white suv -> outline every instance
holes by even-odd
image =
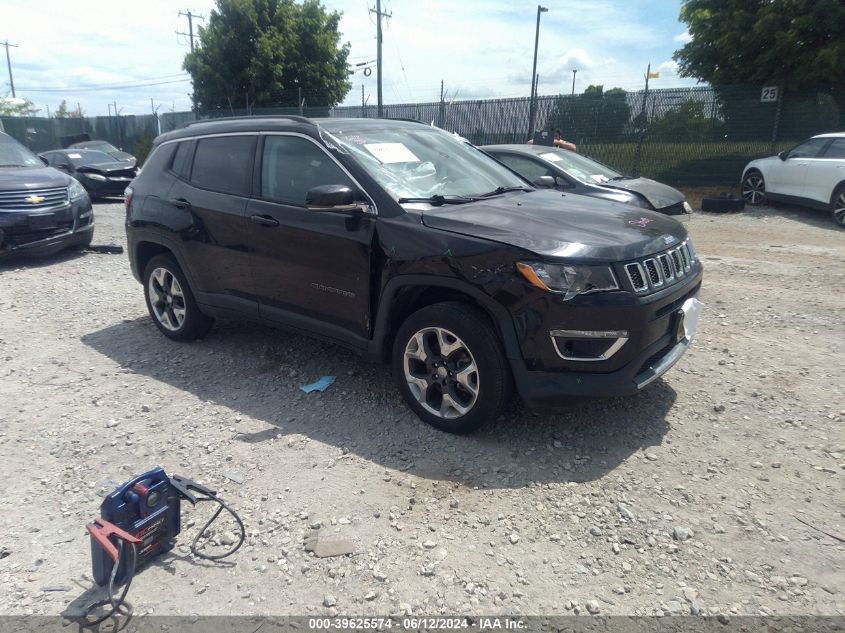
[[[836,223],[845,228],[845,131],[815,136],[776,156],[751,161],[743,172],[741,190],[743,196],[749,204],[759,204],[765,199],[790,202],[830,210]]]

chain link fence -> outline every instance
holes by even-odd
[[[697,87],[640,91],[606,90],[592,86],[579,95],[538,96],[535,130],[560,128],[564,139],[577,143],[579,152],[597,159],[626,174],[648,176],[677,186],[729,186],[738,182],[743,167],[749,160],[778,152],[814,134],[838,130],[845,122],[845,86],[838,92],[810,92],[790,94],[780,91],[772,101],[761,101],[761,87]],[[155,135],[175,129],[193,120],[228,116],[301,115],[308,117],[377,117],[375,105],[340,107],[285,107],[217,110],[212,112],[168,112],[157,115],[68,118],[8,117],[0,119],[7,132],[37,152],[61,147],[61,138],[82,133],[111,142],[143,160]],[[529,124],[530,98],[447,101],[384,105],[384,117],[416,120],[460,134],[477,145],[526,142],[532,135]]]

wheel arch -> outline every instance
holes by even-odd
[[[389,362],[391,349],[397,330],[408,316],[426,306],[447,301],[457,301],[467,303],[476,307],[488,318],[498,333],[505,355],[508,359],[521,358],[521,352],[511,316],[507,309],[476,288],[460,280],[422,275],[403,275],[390,280],[382,293],[377,314],[372,342],[372,353],[385,362]]]

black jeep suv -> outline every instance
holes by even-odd
[[[424,124],[392,120],[308,119],[293,116],[200,121],[158,137],[146,166],[127,191],[127,232],[132,273],[142,282],[149,311],[161,332],[174,340],[190,340],[206,334],[214,317],[247,317],[323,337],[392,362],[398,386],[409,406],[424,420],[446,431],[469,432],[499,414],[515,390],[526,402],[552,404],[574,395],[610,396],[635,393],[659,377],[681,357],[695,333],[700,304],[695,298],[701,283],[701,267],[683,226],[672,218],[620,204],[547,190],[539,191],[460,137]]]

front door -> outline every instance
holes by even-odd
[[[769,193],[798,197],[803,195],[805,180],[810,159],[817,157],[830,140],[826,138],[817,138],[808,140],[791,149],[787,154],[784,160],[774,162],[768,171],[766,182],[766,189]]]
[[[264,137],[261,154],[260,183],[256,196],[248,202],[246,215],[250,225],[251,267],[261,315],[271,320],[318,330],[334,338],[361,341],[370,338],[370,276],[371,248],[376,221],[373,215],[309,211],[305,205],[306,192],[317,186],[335,184],[360,190],[341,166],[315,141],[302,135],[286,134],[269,134]]]

